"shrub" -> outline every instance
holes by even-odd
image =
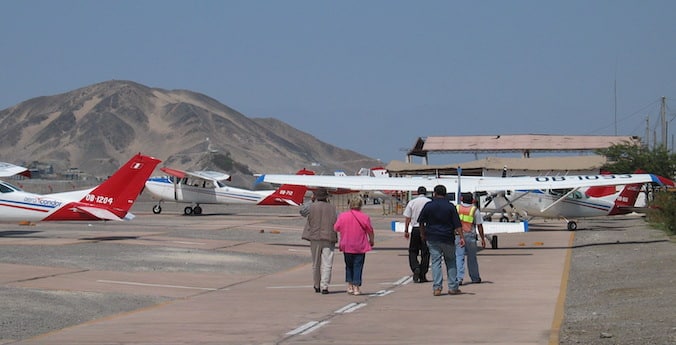
[[[665,230],[670,235],[676,235],[676,189],[672,189],[670,190],[664,190],[656,192],[654,198],[649,204],[649,210],[647,216],[647,221],[659,228]]]

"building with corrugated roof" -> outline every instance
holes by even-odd
[[[461,167],[463,176],[501,176],[506,168],[507,176],[523,176],[597,174],[606,161],[605,157],[593,154],[595,150],[607,148],[619,144],[630,144],[641,145],[640,138],[635,136],[589,136],[543,135],[526,134],[526,135],[464,136],[435,136],[424,138],[418,138],[413,148],[407,152],[406,162],[392,161],[387,166],[388,171],[394,175],[457,175],[457,168]],[[455,154],[475,154],[476,161],[450,165],[429,165],[428,155],[432,153]],[[578,156],[564,156],[531,158],[530,154],[535,152],[564,153],[578,153]],[[521,158],[511,158],[489,157],[479,160],[479,153],[490,154],[521,153]],[[412,163],[412,156],[423,157],[423,164]]]

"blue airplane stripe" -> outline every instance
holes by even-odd
[[[562,201],[562,202],[590,208],[592,208],[600,210],[607,211],[611,209],[611,206],[591,202],[582,200],[572,199],[567,198]],[[547,194],[541,193],[539,193],[548,198],[552,201],[556,201],[558,199],[553,196]]]
[[[225,197],[242,200],[251,201],[257,201],[261,199],[261,195],[247,195],[228,192],[220,191],[215,191],[215,196]],[[195,193],[209,195],[213,195],[209,192],[212,190],[202,190],[196,189],[198,190],[191,190],[191,192]]]
[[[14,205],[18,205],[24,207],[30,207],[43,208],[52,209],[56,207],[57,206],[50,205],[46,205],[33,203],[17,201],[14,200],[0,199],[0,202]]]

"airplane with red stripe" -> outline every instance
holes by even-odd
[[[130,220],[134,216],[129,212],[143,188],[145,180],[151,175],[155,168],[161,161],[155,158],[138,153],[105,181],[96,187],[90,189],[41,195],[27,192],[5,181],[0,181],[0,221],[82,221],[105,220]],[[0,177],[12,176],[18,174],[25,174],[26,169],[13,165],[4,163],[0,165]],[[24,170],[16,173],[18,167]]]
[[[301,205],[308,189],[304,186],[285,184],[274,190],[250,190],[234,187],[227,184],[231,179],[229,175],[221,172],[211,171],[186,171],[164,167],[160,169],[169,175],[163,176],[155,176],[148,179],[145,184],[145,188],[158,202],[153,208],[153,213],[158,214],[162,213],[162,202],[167,201],[192,204],[184,208],[184,215],[198,215],[203,214],[201,204],[246,204],[276,206],[288,205],[295,206]],[[302,175],[314,175],[313,171],[302,169],[296,173]]]

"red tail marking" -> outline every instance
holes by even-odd
[[[258,205],[287,205],[291,204],[300,205],[304,202],[305,195],[308,189],[306,186],[284,184],[264,199],[259,202]],[[301,169],[295,175],[315,175],[313,171],[305,169]]]
[[[69,203],[45,219],[43,220],[87,220],[98,219],[85,213],[76,212],[72,210],[78,206],[82,206],[98,208],[109,210],[121,218],[125,216],[142,190],[148,177],[151,175],[155,168],[161,161],[155,158],[148,156],[144,156],[139,153],[133,157],[124,165],[105,181],[93,190],[78,202]]]
[[[633,207],[636,201],[638,196],[641,189],[642,184],[631,184],[624,187],[624,188],[615,200],[614,206],[609,213],[609,215],[625,214],[631,211],[622,208]]]

